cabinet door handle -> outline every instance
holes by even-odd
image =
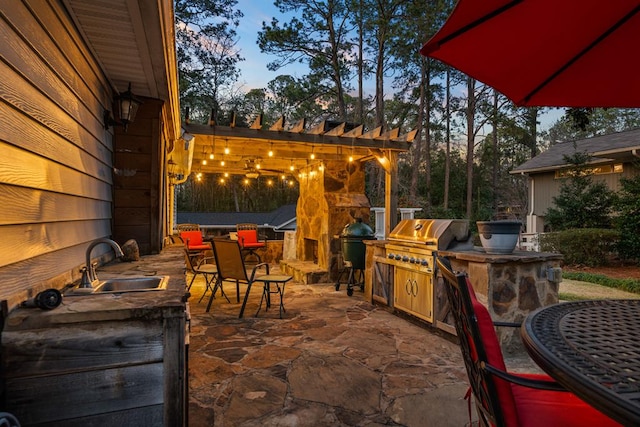
[[[417,295],[418,291],[418,287],[417,280],[414,279],[412,285],[412,294],[415,298]],[[415,292],[414,290],[415,288]]]
[[[412,291],[410,291],[409,286],[411,285],[411,281],[412,280],[408,279],[407,280],[405,283],[405,292],[409,295],[411,295]]]

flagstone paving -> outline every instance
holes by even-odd
[[[460,351],[454,340],[439,331],[412,323],[364,300],[361,292],[357,291],[349,298],[343,290],[337,292],[333,284],[303,284],[292,282],[286,285],[285,300],[286,312],[280,320],[275,299],[273,308],[254,317],[260,298],[261,287],[257,283],[253,288],[243,319],[238,319],[240,304],[236,303],[235,284],[224,284],[231,303],[217,295],[210,313],[205,312],[208,295],[198,304],[204,288],[204,282],[197,280],[190,291],[191,324],[189,358],[189,423],[191,427],[209,426],[222,427],[251,426],[469,426],[469,411],[464,396],[468,386]]]

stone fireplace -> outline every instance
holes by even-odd
[[[365,193],[364,164],[330,160],[316,163],[302,170],[299,180],[300,192],[297,209],[296,259],[307,261],[313,261],[322,269],[327,270],[332,281],[337,277],[339,270],[340,241],[338,237],[346,225],[353,222],[359,217],[368,224],[370,205]]]

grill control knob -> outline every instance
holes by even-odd
[[[405,255],[405,256],[402,257],[402,261],[404,262],[408,262],[409,261],[409,257]]]
[[[390,259],[392,259],[396,256],[392,253],[390,253],[386,256]]]
[[[409,263],[413,263],[412,264],[417,262],[418,260],[416,258],[412,257],[410,258],[409,259]]]
[[[401,260],[402,256],[400,254],[396,254],[395,256],[395,260]]]
[[[422,266],[426,266],[428,265],[428,261],[426,259],[422,259],[420,263]]]

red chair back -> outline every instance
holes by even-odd
[[[265,245],[265,243],[258,240],[258,235],[257,230],[238,230],[237,233],[238,238],[238,242],[242,248],[261,247]]]
[[[195,249],[204,249],[201,247],[205,246],[208,247],[208,245],[204,245],[202,234],[200,231],[185,231],[180,233],[180,236],[184,242],[188,249],[192,250]]]

